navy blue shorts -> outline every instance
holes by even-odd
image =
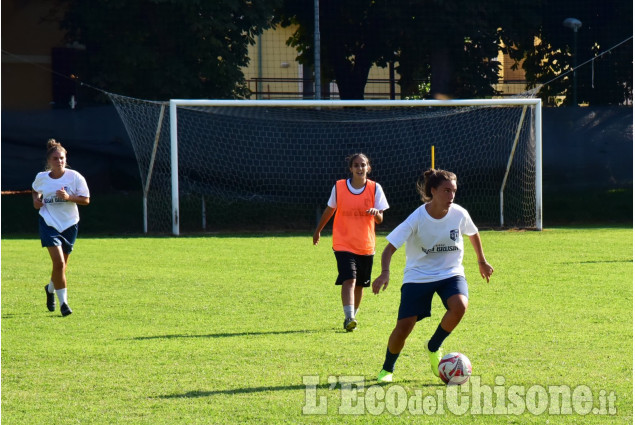
[[[337,262],[338,272],[338,276],[335,283],[337,285],[342,285],[345,280],[356,279],[356,286],[365,287],[369,287],[371,283],[370,281],[371,277],[374,255],[358,255],[350,252],[338,251],[334,251]]]
[[[71,254],[78,232],[78,224],[73,225],[61,232],[60,232],[53,227],[46,224],[45,220],[39,215],[39,231],[42,247],[57,246],[61,246],[64,253]]]
[[[431,315],[431,304],[434,293],[438,294],[447,310],[447,301],[452,295],[461,294],[468,297],[468,287],[467,282],[464,276],[454,276],[437,282],[421,283],[404,283],[401,288],[401,298],[398,316],[398,320],[413,316],[417,316],[417,321],[421,320]]]

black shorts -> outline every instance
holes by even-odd
[[[401,288],[401,298],[398,316],[398,320],[409,317],[416,316],[418,321],[431,316],[431,304],[434,293],[438,294],[447,310],[447,301],[452,295],[461,294],[469,298],[467,281],[464,276],[454,276],[449,278],[434,282],[422,283],[404,283]]]
[[[334,251],[337,262],[338,272],[338,276],[335,285],[342,285],[345,280],[356,279],[356,286],[369,287],[371,283],[371,277],[374,255],[359,255],[348,252],[340,251]]]
[[[60,232],[51,226],[48,226],[43,218],[39,215],[39,231],[42,247],[57,246],[61,246],[64,253],[69,254],[72,252],[78,233],[78,224],[73,225],[61,232]]]

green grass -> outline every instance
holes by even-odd
[[[393,279],[386,292],[374,297],[368,290],[359,315],[360,329],[353,333],[343,333],[339,292],[333,284],[336,270],[328,236],[315,248],[308,235],[224,236],[165,238],[97,238],[80,235],[68,269],[69,301],[75,313],[65,318],[46,310],[43,288],[50,270],[50,260],[37,239],[2,239],[2,422],[9,424],[84,424],[351,423],[622,424],[633,422],[632,228],[607,228],[559,228],[536,232],[481,232],[486,254],[496,271],[489,285],[478,276],[474,255],[468,243],[465,261],[470,291],[470,308],[461,324],[445,342],[444,350],[464,352],[471,360],[480,384],[505,391],[516,385],[529,392],[550,386],[589,387],[598,408],[600,394],[615,394],[616,415],[543,414],[498,415],[470,412],[457,416],[446,408],[443,414],[416,416],[407,409],[396,417],[387,410],[376,416],[366,408],[363,415],[341,415],[339,409],[351,394],[328,379],[361,381],[367,387],[357,395],[384,394],[433,397],[446,389],[430,372],[422,349],[441,317],[443,308],[436,298],[432,318],[418,323],[397,364],[393,385],[371,387],[383,361],[387,339],[395,323],[404,257],[402,248],[393,259]],[[303,415],[303,407],[313,394],[326,415]],[[302,376],[318,376],[319,382],[313,393],[308,392]],[[378,238],[379,252],[386,240]]]

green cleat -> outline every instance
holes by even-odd
[[[439,372],[438,368],[441,358],[442,360],[443,354],[441,349],[440,349],[435,352],[431,352],[426,346],[426,351],[430,360],[430,363],[433,374],[437,377],[439,377]]]
[[[393,373],[382,369],[378,375],[377,380],[378,383],[388,383],[393,381]]]

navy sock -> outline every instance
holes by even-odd
[[[440,347],[445,339],[449,336],[451,332],[446,331],[439,325],[437,329],[431,338],[428,343],[428,350],[432,352],[437,352]]]
[[[386,352],[386,356],[385,361],[383,367],[383,369],[389,372],[393,372],[395,364],[400,354],[401,353],[394,354],[389,351],[387,348]]]

